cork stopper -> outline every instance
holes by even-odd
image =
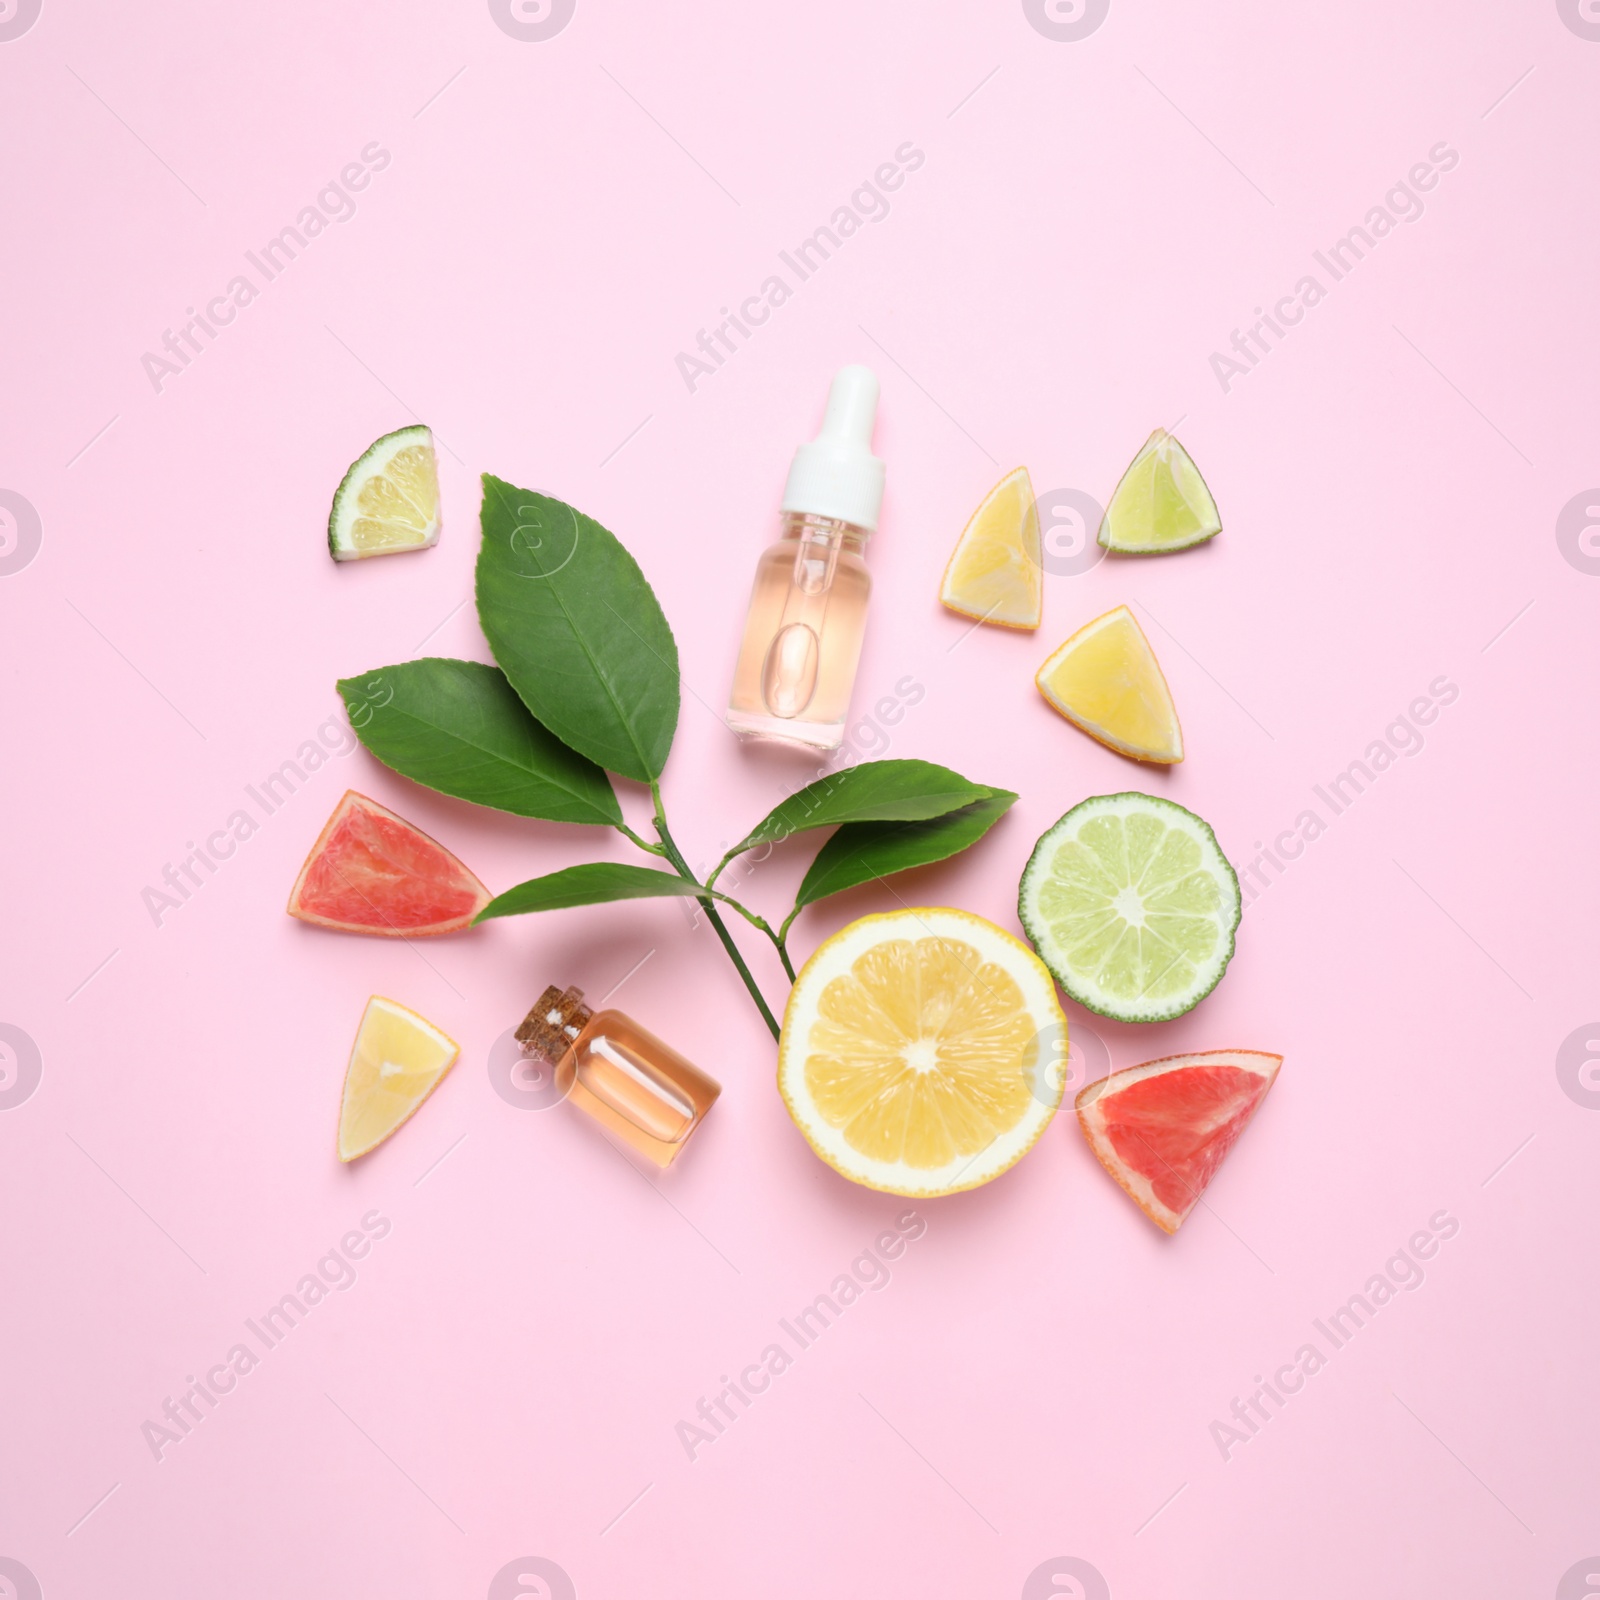
[[[539,1057],[552,1067],[557,1067],[592,1016],[592,1009],[583,1002],[582,990],[570,986],[564,991],[553,984],[545,989],[516,1032],[515,1036],[524,1054]]]

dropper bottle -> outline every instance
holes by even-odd
[[[828,751],[841,744],[863,640],[871,580],[862,557],[869,535],[876,529],[884,484],[884,463],[872,454],[871,442],[879,391],[877,376],[865,366],[851,365],[834,376],[819,436],[796,449],[782,500],[782,535],[759,558],[727,715],[728,725],[742,737],[777,739]]]

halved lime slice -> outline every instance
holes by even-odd
[[[1020,881],[1019,917],[1028,937],[1064,992],[1087,1009],[1123,1022],[1161,1022],[1188,1012],[1215,987],[1232,956],[1241,907],[1238,880],[1205,821],[1168,800],[1131,792],[1091,798],[1074,807],[1040,838]]]
[[[437,543],[440,524],[437,470],[431,429],[415,424],[380,437],[350,466],[335,495],[330,513],[328,534],[330,554],[338,562],[425,548]]]
[[[1197,467],[1176,437],[1159,428],[1152,433],[1119,482],[1102,521],[1097,542],[1106,549],[1122,553],[1144,554],[1176,551],[1206,541],[1222,530],[1218,509]]]

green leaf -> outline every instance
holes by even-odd
[[[936,817],[978,801],[997,791],[972,783],[948,768],[921,760],[899,759],[861,763],[816,781],[785,799],[730,853],[730,857],[765,842],[781,840],[798,831],[861,821],[911,821]]]
[[[476,923],[499,917],[635,898],[665,896],[700,896],[706,891],[677,875],[625,863],[584,863],[518,885],[493,899],[475,919]]]
[[[480,663],[428,657],[380,669],[337,684],[353,726],[366,747],[385,764],[418,783],[460,799],[533,818],[605,825],[620,824],[623,814],[605,771],[561,742],[536,722],[498,669]]]
[[[679,666],[674,638],[654,594],[637,563],[611,532],[565,503],[485,474],[476,591],[480,623],[501,669],[535,718],[565,743],[606,769],[642,783],[660,777],[673,739],[679,708]]]
[[[1008,791],[992,789],[984,799],[942,816],[912,822],[862,822],[843,825],[822,847],[801,884],[796,899],[796,909],[870,881],[956,855],[980,839],[1014,803],[1018,796]]]

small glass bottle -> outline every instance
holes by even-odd
[[[524,1054],[538,1057],[553,1070],[557,1091],[662,1169],[670,1165],[720,1094],[720,1086],[666,1043],[617,1010],[594,1012],[584,1003],[581,989],[548,986],[515,1033]]]
[[[781,537],[759,559],[726,719],[740,737],[779,739],[822,750],[836,749],[841,742],[863,641],[870,580],[862,555],[869,535],[876,529],[884,482],[884,465],[870,450],[880,385],[872,370],[860,365],[843,368],[833,379],[821,432],[796,450],[783,496]]]

